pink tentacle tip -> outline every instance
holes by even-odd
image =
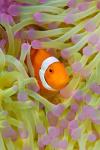
[[[26,129],[21,129],[20,127],[19,131],[20,137],[24,139],[28,138],[29,133],[28,132]]]
[[[77,91],[73,94],[73,98],[78,101],[82,101],[83,100],[83,96],[84,96],[82,91],[80,90],[75,90]]]
[[[69,7],[75,7],[76,5],[76,0],[68,0],[67,5]]]
[[[48,121],[51,126],[56,126],[58,122],[58,118],[59,117],[55,116],[51,111],[47,113],[47,115]]]
[[[99,38],[99,35],[97,34],[93,34],[88,38],[88,42],[89,42],[94,45],[98,42]]]
[[[100,1],[98,1],[96,6],[98,10],[99,9],[100,11]]]
[[[23,43],[21,47],[22,50],[25,51],[25,52],[30,50],[31,46],[31,45],[27,43]]]
[[[36,127],[36,130],[38,134],[44,134],[46,130],[44,126],[42,124],[38,124]]]
[[[43,18],[42,14],[40,12],[36,12],[33,16],[33,19],[37,22],[41,22],[39,23],[43,22],[42,18]]]
[[[33,40],[31,43],[32,47],[38,49],[42,47],[42,45],[40,41],[38,40]]]
[[[78,41],[79,43],[80,38],[81,38],[79,34],[76,34],[72,36],[71,40],[75,45]]]
[[[97,125],[100,125],[100,119],[99,119],[95,117],[95,119],[92,119],[92,122]]]
[[[85,25],[84,28],[87,30],[85,31],[92,32],[96,29],[96,25],[92,20],[88,20]]]
[[[69,130],[72,131],[74,129],[78,128],[78,124],[77,120],[73,120],[69,122]]]
[[[33,36],[34,38],[36,34],[36,30],[32,28],[28,30],[28,38],[32,40],[33,38]]]
[[[79,114],[78,119],[78,120],[83,121],[87,118],[86,117],[84,113],[83,112]]]
[[[64,22],[67,24],[73,24],[75,20],[74,15],[75,14],[70,13],[68,14],[64,17]]]
[[[22,32],[20,31],[16,32],[14,32],[14,36],[16,39],[20,39],[22,36]]]
[[[28,98],[28,96],[26,92],[24,91],[22,91],[18,93],[17,97],[19,101],[26,101]]]
[[[85,93],[84,98],[86,102],[90,102],[91,100],[91,95],[87,94],[86,95]]]
[[[63,129],[67,128],[68,126],[68,121],[65,117],[64,119],[62,119],[59,123],[60,128]]]
[[[72,89],[71,89],[67,86],[65,87],[64,88],[60,90],[60,95],[64,98],[69,98],[72,94]]]
[[[67,48],[62,50],[61,51],[61,56],[63,59],[67,59],[70,55],[70,54]]]
[[[14,23],[14,21],[12,17],[12,16],[9,15],[4,13],[1,13],[0,16],[0,21],[5,23],[12,24]]]
[[[67,148],[67,146],[68,144],[66,140],[62,140],[61,142],[60,140],[58,146],[59,144],[59,148],[66,150]]]
[[[42,138],[43,143],[42,141],[43,145],[47,145],[51,143],[52,139],[49,135],[45,134]]]
[[[96,84],[98,83],[94,83],[90,85],[90,89],[97,94],[100,94],[100,85]]]
[[[64,105],[60,104],[59,104],[55,106],[52,111],[53,114],[58,117],[63,113],[65,109]]]
[[[83,107],[83,112],[86,118],[89,118],[93,120],[95,117],[96,119],[96,112],[94,108],[88,105],[87,105]]]
[[[91,46],[87,46],[83,48],[83,54],[86,56],[91,56],[93,52],[92,47]]]
[[[53,139],[59,136],[60,134],[60,129],[55,127],[49,127],[48,132],[49,137],[51,137]]]
[[[40,87],[38,85],[34,84],[28,84],[28,89],[34,91],[38,93],[40,91]]]
[[[5,46],[7,41],[5,39],[1,39],[3,40],[0,40],[0,47],[2,50]]]
[[[81,71],[82,67],[82,64],[80,62],[76,62],[72,64],[72,68],[75,73],[76,71],[76,73]]]
[[[75,112],[78,110],[79,106],[77,103],[75,103],[71,105],[71,110]]]
[[[38,138],[38,143],[40,150],[43,149],[44,150],[44,147],[43,138],[41,137]]]
[[[8,13],[12,16],[18,16],[20,12],[20,11],[17,5],[13,4],[11,5],[10,5],[8,9]]]
[[[63,140],[62,140],[57,139],[53,140],[51,144],[54,148],[64,150],[68,149],[67,148],[67,144],[68,146],[67,140],[63,139]]]
[[[91,74],[90,70],[85,69],[83,68],[80,72],[81,75],[83,79],[87,79]]]
[[[80,11],[84,11],[88,9],[89,3],[85,2],[82,2],[77,5],[79,6],[77,6]]]
[[[70,110],[67,114],[66,120],[67,119],[69,121],[75,120],[74,119],[76,115],[76,113],[75,112]]]
[[[81,134],[81,129],[80,128],[76,128],[72,130],[71,135],[74,140],[76,140],[80,138]]]
[[[13,90],[17,92],[18,88],[17,84],[16,86],[15,84],[13,87]]]
[[[100,53],[100,39],[99,39],[96,44],[95,46],[96,46],[97,51],[99,51]]]
[[[95,134],[92,133],[88,135],[88,139],[90,142],[94,142],[96,139],[97,138]]]
[[[17,134],[15,130],[13,130],[13,127],[12,129],[9,125],[8,127],[4,128],[2,132],[3,137],[6,138],[12,138],[12,140],[16,140],[17,136]]]
[[[34,88],[33,86],[34,91],[38,93],[40,91],[40,87],[38,85],[34,85]]]

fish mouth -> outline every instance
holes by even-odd
[[[61,83],[60,88],[61,86],[60,90],[67,86],[68,84],[69,79],[67,77],[66,80],[65,79],[63,83]]]
[[[67,82],[61,86],[60,90],[65,87],[67,86],[68,82]]]
[[[56,87],[52,87],[59,91],[60,90],[64,88],[68,85],[68,80],[66,80],[66,81],[60,84]]]

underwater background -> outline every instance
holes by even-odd
[[[0,0],[0,150],[100,150],[100,1],[98,0]],[[36,79],[34,75],[34,69],[31,63],[30,56],[30,47],[27,41],[31,41],[32,47],[37,49],[40,47],[45,49],[50,52],[64,64],[70,78],[69,82],[66,87],[55,94],[54,93],[48,94],[45,92],[41,93]],[[24,63],[27,55],[27,65]]]

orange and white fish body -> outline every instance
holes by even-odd
[[[50,53],[43,49],[33,49],[32,47],[30,54],[31,61],[34,68],[34,70],[35,76],[37,80],[40,87],[40,89],[45,90],[54,91],[58,91],[63,88],[65,87],[69,80],[69,77],[67,72],[63,64],[64,63],[62,63],[56,58],[50,54]]]

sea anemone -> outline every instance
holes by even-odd
[[[76,150],[99,150],[100,144],[100,1],[94,0],[17,0],[1,0],[0,3],[0,149],[3,150]],[[63,62],[70,78],[68,85],[57,94],[51,94],[47,96],[45,92],[41,95],[40,89],[34,74],[34,69],[30,60],[30,43],[33,48],[44,48],[48,51],[52,52],[54,56]],[[25,62],[25,61],[27,61],[27,66]]]

